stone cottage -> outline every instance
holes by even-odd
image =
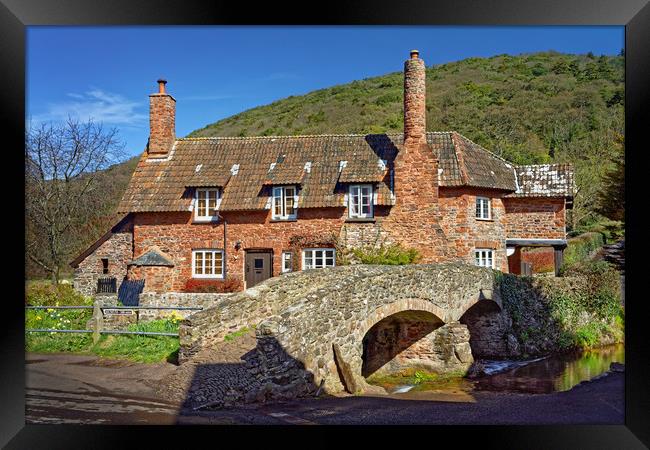
[[[428,132],[425,127],[425,63],[414,49],[404,65],[404,134],[180,138],[175,135],[175,98],[166,92],[166,80],[158,80],[159,92],[150,95],[150,138],[118,209],[125,217],[71,264],[75,267],[75,287],[91,294],[98,277],[109,275],[121,279],[145,279],[145,292],[182,292],[205,288],[226,291],[241,290],[286,272],[335,266],[342,248],[393,243],[419,250],[422,263],[461,261],[519,274],[522,246],[545,246],[555,248],[557,270],[566,243],[565,212],[571,205],[574,190],[572,168],[564,164],[515,166],[456,132]]]

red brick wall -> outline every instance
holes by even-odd
[[[504,203],[506,215],[506,238],[533,239],[566,239],[566,231],[565,200],[561,198],[504,198]]]
[[[495,195],[496,191],[482,189],[462,187],[463,188],[440,188],[440,198],[441,226],[444,231],[446,244],[449,248],[449,259],[457,259],[473,264],[475,260],[474,249],[479,248],[489,248],[494,249],[494,267],[499,270],[508,272],[508,263],[505,251],[505,231],[506,215],[502,199]],[[475,218],[476,196],[491,198],[491,220],[480,220]]]
[[[533,273],[552,272],[555,270],[555,250],[551,247],[544,247],[542,248],[524,248],[521,252],[521,260],[532,264],[532,269]]]
[[[162,156],[169,152],[175,140],[175,99],[171,96],[167,94],[152,94],[150,97],[150,138],[148,148],[148,153],[152,155],[158,155]]]
[[[271,222],[271,211],[222,212],[223,216],[227,222],[226,265],[226,273],[228,278],[237,277],[244,280],[244,268],[245,250],[255,248],[273,249],[273,276],[281,274],[281,252],[289,249],[291,236],[306,236],[325,237],[331,234],[337,236],[346,217],[342,208],[330,209],[303,209],[299,211],[300,219],[294,222]],[[159,247],[161,251],[170,256],[176,265],[171,270],[171,285],[173,291],[183,291],[186,282],[191,276],[192,248],[210,248],[223,249],[223,223],[192,223],[192,216],[191,212],[168,213],[136,213],[134,227],[135,259],[154,245]],[[241,241],[241,249],[235,249],[235,241]],[[295,254],[294,258],[301,258],[301,254]]]
[[[144,279],[145,281],[143,292],[167,292],[172,290],[172,268],[165,266],[129,266],[128,271],[128,278],[131,280],[139,280]]]

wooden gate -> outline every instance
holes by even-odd
[[[118,294],[118,298],[124,306],[139,306],[139,295],[142,291],[144,287],[145,281],[144,279],[142,280],[125,280],[121,283]]]

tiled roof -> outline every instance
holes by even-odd
[[[155,250],[151,250],[133,260],[128,265],[145,266],[174,266],[174,263],[164,256]]]
[[[333,207],[342,206],[347,182],[376,182],[378,205],[391,205],[393,201],[390,189],[390,168],[403,143],[403,134],[241,137],[188,138],[177,139],[168,158],[152,160],[143,153],[118,209],[125,212],[160,211],[188,211],[193,197],[192,188],[211,185],[224,187],[220,209],[225,211],[265,209],[272,185],[285,184],[300,184],[298,208]],[[429,132],[426,137],[431,150],[439,156],[440,186],[470,186],[513,191],[517,188],[513,166],[456,132]]]
[[[452,133],[451,136],[460,174],[460,184],[462,185],[485,188],[494,188],[513,191],[517,188],[513,170],[513,165],[502,159],[466,138],[456,133]]]
[[[566,197],[573,198],[575,191],[575,187],[573,173],[573,168],[571,164],[547,164],[543,165],[536,165],[516,166],[518,189],[513,193],[508,196],[514,197]]]

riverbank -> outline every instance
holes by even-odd
[[[84,356],[60,354],[27,354],[26,422],[31,423],[178,424],[454,424],[622,424],[624,420],[624,373],[612,372],[598,379],[581,384],[568,391],[544,394],[493,392],[475,392],[443,398],[433,399],[425,392],[383,396],[353,396],[306,399],[274,404],[250,405],[228,409],[196,411],[182,408],[180,403],[157,395],[153,387],[163,378],[176,370],[176,366],[167,363],[143,364]]]

